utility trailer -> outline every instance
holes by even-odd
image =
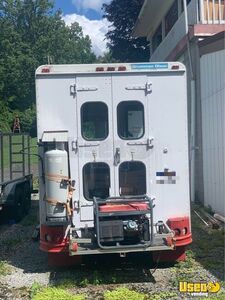
[[[142,63],[71,65],[50,65],[40,66],[36,72],[37,117],[40,165],[40,249],[49,253],[49,263],[80,261],[84,255],[114,253],[124,256],[130,252],[152,252],[154,261],[185,260],[185,246],[192,242],[190,215],[187,112],[186,69],[180,62],[168,62],[164,63]]]
[[[28,212],[30,208],[31,202],[32,180],[32,176],[30,173],[30,136],[25,133],[0,133],[0,211],[4,213],[4,217],[8,217],[16,221],[20,221]]]

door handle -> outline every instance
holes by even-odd
[[[96,147],[100,145],[100,143],[93,144],[89,143],[84,143],[86,144],[79,144],[78,147]]]
[[[116,151],[114,157],[114,165],[117,166],[120,162],[120,148],[118,147],[117,146]]]
[[[154,139],[155,138],[151,137],[146,140],[148,141],[140,142],[128,142],[127,145],[134,146],[147,146],[147,150],[151,149],[155,146],[154,145],[153,143]]]

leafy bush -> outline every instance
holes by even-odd
[[[73,295],[70,293],[62,289],[54,287],[46,287],[36,292],[31,299],[34,300],[85,300],[85,295]]]
[[[20,118],[21,128],[23,132],[28,132],[33,137],[37,136],[36,119],[36,113],[34,105],[33,107],[27,109],[22,113],[20,114]]]
[[[147,299],[147,295],[143,294],[144,293],[139,293],[135,291],[130,290],[122,287],[123,288],[119,288],[112,291],[106,291],[104,294],[104,299],[107,300],[143,300]]]

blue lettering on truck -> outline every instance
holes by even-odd
[[[146,69],[154,70],[159,69],[168,69],[168,63],[145,63],[143,64],[131,64],[131,69],[141,70]]]

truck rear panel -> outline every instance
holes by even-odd
[[[179,63],[140,63],[133,64],[42,66],[36,71],[38,138],[41,144],[39,152],[47,169],[42,170],[40,214],[42,233],[41,248],[49,252],[58,250],[48,243],[48,231],[55,232],[60,227],[65,236],[60,247],[65,250],[70,242],[70,255],[111,252],[150,251],[172,249],[176,246],[183,246],[191,242],[190,221],[187,112],[186,77],[185,67]],[[148,238],[142,238],[146,227]],[[63,207],[56,209],[60,202]],[[142,207],[147,207],[142,212]]]

